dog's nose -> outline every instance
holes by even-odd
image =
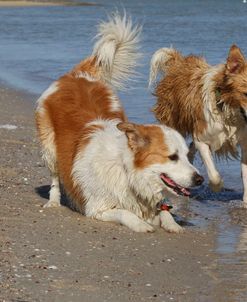
[[[204,178],[200,175],[198,173],[194,173],[193,177],[193,181],[196,186],[200,186],[204,181]]]

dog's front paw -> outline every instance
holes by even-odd
[[[173,217],[169,211],[161,211],[159,215],[160,215],[161,227],[168,232],[173,233],[180,233],[184,232],[184,229],[178,224],[176,222]]]
[[[43,207],[46,208],[54,207],[58,207],[61,206],[60,202],[56,201],[49,200]]]
[[[132,225],[131,228],[133,230],[136,232],[141,232],[145,233],[150,232],[154,232],[155,230],[151,225],[143,221],[138,221],[138,222]]]
[[[175,222],[172,223],[162,224],[161,227],[168,232],[173,233],[182,233],[184,232],[184,228],[183,228],[178,224]]]
[[[222,189],[224,185],[224,183],[222,179],[221,179],[217,182],[209,182],[209,186],[212,191],[215,192],[220,192]]]

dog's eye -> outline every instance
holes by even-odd
[[[175,153],[167,157],[172,161],[177,161],[179,158],[179,156]]]
[[[245,93],[244,94],[247,98],[247,93]]]

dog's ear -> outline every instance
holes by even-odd
[[[226,64],[226,74],[236,74],[241,72],[245,66],[245,58],[240,49],[240,48],[235,45],[232,45],[229,51],[229,52]]]
[[[122,122],[117,125],[117,127],[119,130],[124,132],[128,139],[128,143],[131,149],[135,152],[144,147],[148,144],[148,139],[144,136],[141,133],[138,128],[138,125],[137,125],[133,123],[128,123]]]

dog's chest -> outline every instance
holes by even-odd
[[[209,145],[212,151],[216,151],[220,149],[226,142],[229,142],[232,146],[236,146],[238,142],[237,138],[237,134],[238,128],[235,126],[230,126],[225,124],[223,120],[218,116],[211,114],[211,116],[207,118],[207,127],[204,132],[204,133],[200,135],[199,140]]]

